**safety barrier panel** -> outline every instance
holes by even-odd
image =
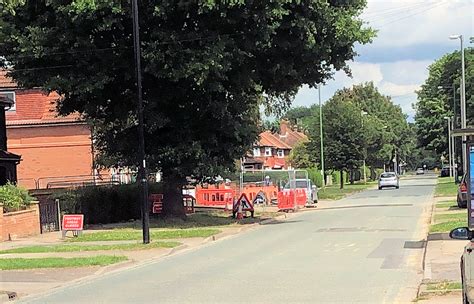
[[[243,189],[243,194],[244,192],[251,202],[254,202],[255,198],[257,195],[262,193],[265,195],[266,203],[267,205],[271,204],[272,200],[276,200],[278,197],[278,188],[275,186],[244,186]]]
[[[278,209],[281,210],[293,210],[296,208],[303,207],[306,205],[307,201],[307,195],[305,190],[303,189],[296,189],[294,190],[287,190],[278,192]]]
[[[229,206],[229,207],[233,205],[233,200],[236,192],[232,189],[207,189],[197,188],[196,191],[196,204],[199,206]]]

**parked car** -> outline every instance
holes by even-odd
[[[462,290],[463,303],[474,303],[474,253],[471,252],[474,250],[474,244],[473,240],[474,236],[474,232],[467,227],[462,227],[454,229],[450,232],[450,237],[453,239],[465,240],[469,240],[469,241],[464,248],[463,254],[461,256],[460,263]]]
[[[381,174],[378,183],[378,189],[380,190],[386,187],[395,187],[397,190],[399,187],[399,179],[398,175],[394,172],[385,172]]]
[[[457,191],[457,204],[459,208],[467,208],[467,202],[468,198],[467,191],[467,174],[465,174],[462,179]]]
[[[416,173],[416,175],[423,175],[424,173],[424,169],[422,168],[417,168]]]
[[[446,177],[450,176],[450,171],[451,167],[447,166],[445,167],[443,167],[440,172],[440,177]]]
[[[318,193],[317,195],[318,190],[317,186],[312,184],[312,181],[309,179],[295,179],[294,183],[294,187],[297,189],[304,189],[306,193],[306,205],[309,206],[314,206],[318,201]],[[284,191],[288,191],[290,190],[292,185],[291,185],[289,181],[285,186],[283,190]]]

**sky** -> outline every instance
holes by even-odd
[[[415,112],[412,105],[416,102],[416,92],[428,77],[428,66],[443,55],[460,49],[460,40],[451,40],[447,37],[456,34],[462,34],[464,38],[464,46],[469,45],[469,37],[474,36],[474,0],[378,0],[368,0],[368,5],[361,17],[371,27],[379,31],[371,44],[363,45],[357,45],[355,49],[359,55],[353,62],[349,62],[353,75],[351,79],[341,71],[335,73],[333,78],[321,87],[321,96],[323,103],[327,100],[339,89],[368,81],[373,81],[381,93],[392,97],[394,103],[400,105],[404,113],[408,115],[409,121],[413,121]],[[296,96],[292,106],[308,106],[318,102],[317,90],[303,85]]]

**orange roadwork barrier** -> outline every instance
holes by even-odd
[[[272,201],[273,200],[277,200],[278,198],[278,188],[275,186],[263,186],[255,185],[249,184],[251,185],[244,185],[243,190],[243,194],[244,192],[251,202],[253,202],[255,198],[260,192],[264,193],[266,200],[266,204],[270,205]]]
[[[294,190],[287,190],[278,192],[278,209],[281,210],[293,210],[296,208],[304,207],[306,205],[307,201],[307,195],[305,190],[303,189],[296,189]]]
[[[196,188],[196,202],[198,206],[227,206],[231,208],[233,204],[233,200],[236,192],[232,189],[212,189]]]

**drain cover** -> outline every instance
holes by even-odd
[[[422,240],[420,241],[405,241],[404,246],[405,249],[421,249],[425,247],[426,240]]]

